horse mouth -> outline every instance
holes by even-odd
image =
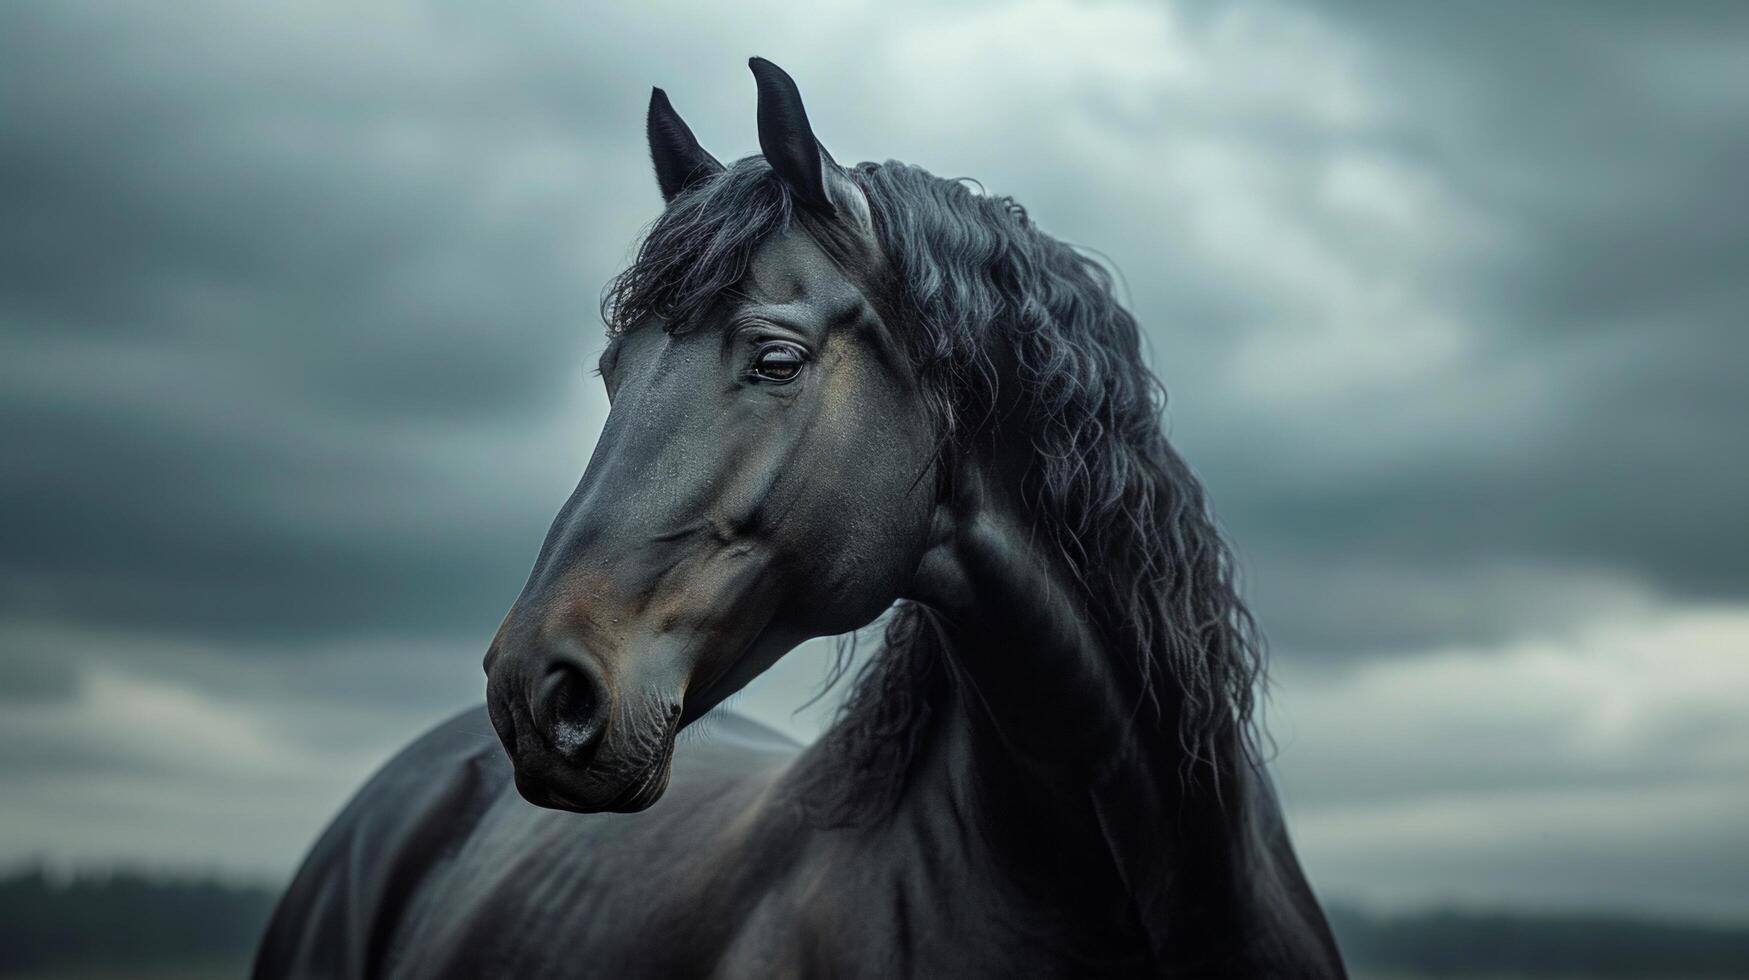
[[[523,797],[538,806],[584,814],[608,812],[631,813],[647,809],[660,799],[667,789],[672,769],[671,751],[649,766],[617,793],[605,800],[592,802],[572,796],[549,780],[531,780],[517,775],[515,784]]]

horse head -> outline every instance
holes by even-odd
[[[647,128],[656,177],[667,206],[633,267],[610,288],[610,342],[599,367],[612,407],[587,469],[552,525],[530,576],[485,658],[491,719],[514,764],[517,789],[535,804],[584,812],[643,810],[664,793],[675,734],[807,638],[856,630],[879,616],[904,592],[929,545],[935,506],[935,434],[883,297],[887,277],[864,192],[816,141],[793,80],[770,62],[754,58],[761,154],[726,167],[702,149],[659,88],[652,93]],[[760,227],[708,220],[722,213],[754,214]],[[734,244],[758,238],[736,261]]]

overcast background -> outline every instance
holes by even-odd
[[[1052,233],[1103,251],[1121,271],[1173,400],[1168,422],[1235,539],[1276,658],[1270,719],[1296,840],[1321,892],[1370,904],[1609,908],[1749,922],[1749,389],[1749,6],[1656,4],[1186,4],[1025,0],[1021,3],[725,4],[316,5],[7,3],[0,13],[0,864],[140,865],[280,880],[350,791],[399,744],[481,695],[480,657],[599,432],[606,402],[587,370],[601,344],[598,291],[659,205],[641,134],[649,86],[662,84],[707,146],[727,158],[756,149],[750,54],[770,56],[799,79],[818,133],[840,160],[901,158],[1017,196]],[[824,675],[825,656],[804,647],[738,699],[738,707],[806,736],[831,702],[794,714]]]

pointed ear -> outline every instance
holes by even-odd
[[[748,61],[758,85],[758,131],[763,155],[798,201],[829,216],[837,211],[828,193],[823,162],[831,160],[813,134],[797,86],[791,77],[777,65],[755,56]]]
[[[675,111],[662,88],[653,88],[647,116],[646,128],[654,170],[665,203],[695,183],[723,171],[723,165],[700,146],[690,129]]]

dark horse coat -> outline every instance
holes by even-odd
[[[1011,977],[1016,976],[1343,977],[1339,955],[1299,867],[1254,747],[1250,708],[1261,668],[1258,645],[1197,481],[1160,432],[1161,393],[1140,352],[1139,330],[1098,265],[1039,231],[1017,205],[899,163],[840,168],[815,140],[792,80],[758,58],[760,155],[724,166],[702,150],[659,90],[652,98],[648,138],[667,208],[607,297],[610,342],[600,367],[613,406],[593,458],[486,657],[487,703],[424,736],[377,775],[324,834],[277,909],[257,956],[257,977]],[[807,749],[715,706],[805,638],[857,630],[889,611],[883,648],[869,659],[835,725]]]

